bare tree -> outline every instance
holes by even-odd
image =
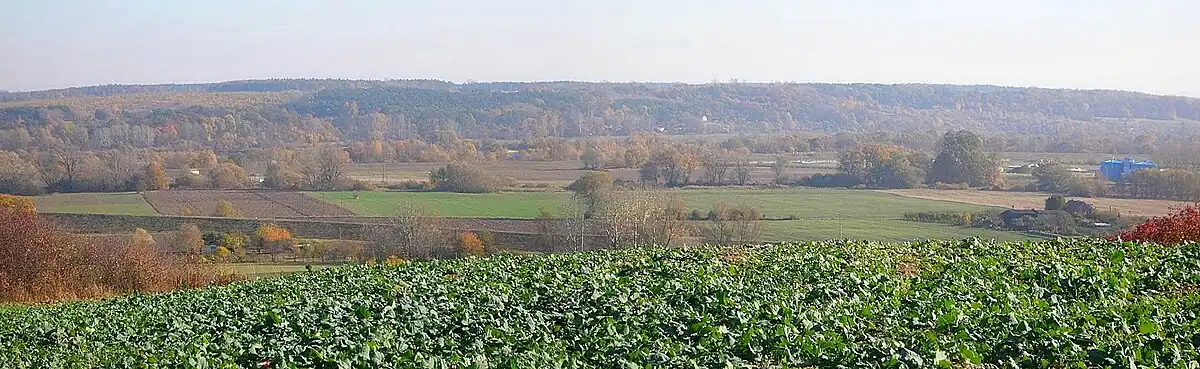
[[[740,185],[747,185],[750,179],[750,175],[753,168],[749,163],[743,160],[740,160],[733,165],[733,169],[734,181]]]
[[[717,150],[709,150],[701,157],[701,164],[705,170],[705,178],[708,183],[714,185],[724,185],[731,164],[724,152]]]
[[[602,202],[595,216],[597,227],[611,247],[647,246],[651,245],[662,246],[670,245],[679,238],[693,235],[693,229],[685,222],[686,216],[683,202],[675,196],[662,191],[644,190],[646,191],[615,191],[606,201]]]
[[[390,217],[384,222],[368,229],[366,237],[369,241],[368,252],[370,256],[379,260],[384,260],[391,256],[397,256],[416,259],[427,259],[445,256],[453,256],[456,251],[451,240],[451,234],[443,230],[441,225],[436,218],[428,216],[419,208],[402,206],[397,212],[396,216]]]
[[[86,171],[90,169],[88,164],[95,160],[87,154],[82,152],[75,148],[69,148],[45,153],[39,158],[37,167],[42,180],[49,186],[51,191],[72,192],[82,190],[87,175]]]
[[[701,228],[701,235],[706,243],[721,245],[730,245],[751,244],[759,241],[762,235],[761,222],[761,214],[757,207],[745,204],[734,206],[724,203],[718,203],[709,216],[709,222]]]
[[[332,190],[336,188],[342,180],[344,175],[346,165],[350,162],[349,155],[345,150],[335,147],[326,147],[317,151],[309,161],[309,165],[303,166],[303,173],[312,188],[318,190]]]
[[[784,180],[784,173],[791,159],[783,155],[777,155],[772,163],[771,168],[774,175],[774,180],[776,184],[783,184]]]
[[[143,158],[135,152],[125,151],[114,151],[102,155],[101,159],[105,165],[107,188],[115,190],[122,190],[126,191],[136,189],[139,184],[141,172],[145,164]]]

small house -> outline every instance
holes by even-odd
[[[1073,215],[1091,216],[1096,210],[1094,206],[1086,202],[1077,200],[1071,200],[1067,202],[1064,211]]]

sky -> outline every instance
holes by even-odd
[[[104,84],[184,83],[269,78],[437,79],[455,81],[545,81],[550,80],[672,82],[702,83],[717,80],[816,82],[940,83],[1125,90],[1200,97],[1200,0],[652,0],[325,0],[5,0],[0,16],[0,90],[21,91]]]

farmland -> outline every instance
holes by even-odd
[[[75,193],[73,194],[58,194],[33,197],[38,210],[44,212],[83,213],[117,214],[124,215],[154,215],[158,214],[143,198],[140,194],[134,193]]]
[[[825,242],[734,248],[637,249],[551,255],[498,256],[493,258],[407,263],[397,266],[348,266],[198,290],[14,309],[0,312],[0,359],[10,367],[166,366],[171,367],[749,367],[907,367],[988,365],[1024,367],[1187,367],[1200,358],[1200,245],[1174,247],[1068,240],[1033,243],[997,243],[967,240],[923,243]]]
[[[887,190],[883,192],[919,199],[923,199],[1008,208],[1029,208],[1038,209],[1043,207],[1045,199],[1053,194],[1043,193],[991,191],[966,190],[902,189],[904,190]],[[1192,204],[1188,202],[1163,200],[1106,198],[1083,198],[1083,200],[1092,204],[1100,211],[1109,211],[1131,216],[1142,217],[1162,216],[1174,210]]]
[[[802,188],[776,190],[724,189],[669,190],[684,201],[688,209],[699,209],[706,211],[721,201],[733,204],[745,203],[759,206],[763,214],[768,217],[872,219],[894,219],[906,211],[978,211],[987,208],[983,206],[951,202],[909,198],[872,191]],[[569,192],[510,192],[495,194],[463,194],[428,192],[332,192],[328,193],[310,193],[310,195],[342,206],[360,215],[371,216],[392,216],[398,206],[421,207],[438,216],[532,218],[538,216],[538,209],[543,207],[551,211],[556,211],[571,203]]]
[[[211,215],[217,207],[218,202],[222,200],[230,202],[243,216],[254,218],[321,216],[345,216],[354,214],[334,205],[316,200],[297,192],[267,191],[194,191],[154,191],[146,193],[146,199],[159,213],[167,215]]]
[[[885,241],[904,241],[916,239],[952,239],[968,237],[996,238],[1002,240],[1022,240],[1030,237],[1016,233],[908,222],[897,220],[906,211],[944,211],[963,212],[982,211],[988,207],[959,203],[917,199],[870,191],[803,188],[782,190],[728,190],[704,189],[671,191],[685,201],[687,209],[698,209],[704,214],[718,202],[745,203],[759,206],[765,217],[780,219],[795,219],[766,222],[763,241],[806,240],[820,240],[840,238],[852,238]],[[515,192],[495,194],[462,194],[423,192],[343,192],[339,193],[310,193],[310,195],[342,206],[360,215],[375,216],[392,216],[400,208],[420,208],[436,216],[465,217],[536,218],[541,207],[556,213],[571,203],[570,194],[562,192]]]
[[[117,214],[156,215],[155,209],[167,215],[211,215],[218,200],[230,201],[243,216],[250,218],[275,218],[323,216],[393,216],[407,209],[416,209],[430,215],[461,218],[535,218],[543,208],[557,214],[573,203],[568,192],[507,192],[495,194],[464,194],[429,192],[385,192],[379,191],[306,193],[270,191],[155,191],[146,194],[149,204],[135,194],[78,194],[35,197],[40,210],[51,212],[79,212]],[[951,239],[977,237],[1016,240],[1029,238],[1017,233],[907,222],[897,219],[906,211],[942,211],[965,212],[986,210],[987,206],[906,197],[873,191],[801,188],[770,190],[736,189],[695,189],[670,191],[685,201],[687,208],[707,213],[717,202],[744,203],[758,206],[766,217],[778,219],[765,224],[764,241],[807,240],[850,238],[884,241],[904,241],[916,239]],[[509,230],[507,223],[498,228],[490,225],[480,225],[469,229],[528,232],[527,226]]]

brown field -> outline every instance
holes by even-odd
[[[908,197],[965,203],[1008,208],[1032,208],[1039,209],[1044,207],[1045,199],[1053,194],[1045,193],[962,190],[909,189],[880,191]],[[1158,200],[1106,198],[1081,198],[1080,200],[1093,204],[1098,210],[1117,212],[1124,215],[1147,217],[1166,215],[1175,209],[1194,204],[1189,202]]]
[[[220,200],[228,201],[246,218],[272,218],[330,216],[348,216],[354,214],[347,210],[332,204],[318,200],[299,192],[263,191],[224,191],[193,190],[189,191],[154,191],[145,193],[145,200],[159,213],[165,215],[185,215],[189,215],[212,216]]]

